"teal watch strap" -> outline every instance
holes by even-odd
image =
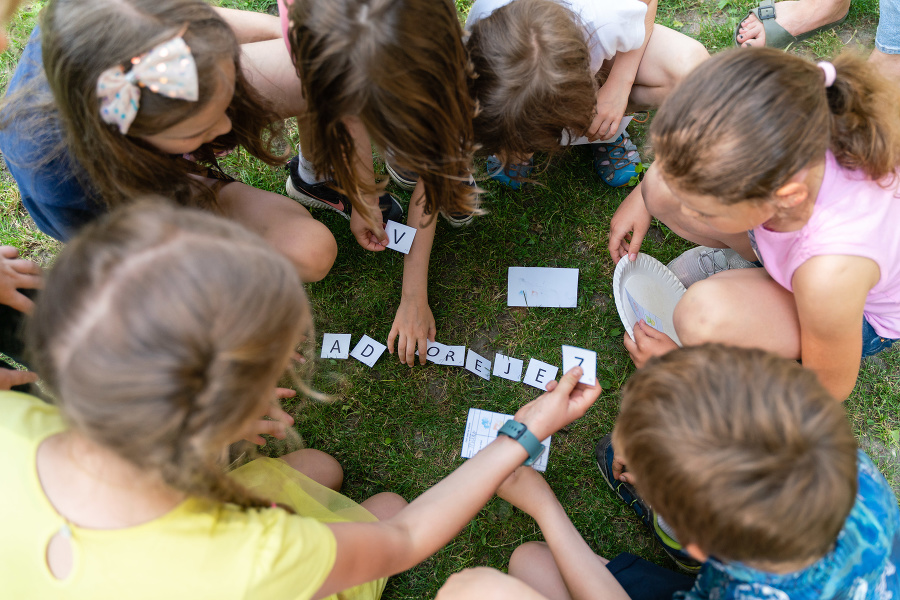
[[[514,420],[509,420],[498,430],[498,435],[505,435],[519,442],[525,448],[529,455],[523,465],[528,466],[532,465],[541,455],[544,451],[544,447],[534,434],[529,431],[527,426]]]

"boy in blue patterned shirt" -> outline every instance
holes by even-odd
[[[578,537],[564,534],[571,527],[548,488],[542,495],[543,479],[529,475],[503,485],[497,493],[537,518],[547,543],[531,542],[515,550],[508,571],[520,582],[483,570],[460,574],[447,583],[454,592],[474,583],[498,589],[528,584],[535,596],[517,592],[519,598],[570,598],[615,596],[624,590],[632,599],[795,600],[809,599],[900,600],[900,509],[893,492],[871,460],[857,446],[842,406],[823,389],[815,374],[796,363],[756,350],[709,345],[672,351],[636,372],[623,389],[621,408],[608,450],[597,455],[616,492],[646,517],[662,516],[687,553],[703,565],[692,587],[677,591],[681,574],[670,572],[660,581],[661,570],[640,559],[604,561]],[[605,583],[586,589],[585,580]]]

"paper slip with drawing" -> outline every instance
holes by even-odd
[[[461,455],[464,458],[471,458],[497,437],[499,430],[506,421],[513,419],[511,415],[493,412],[475,408],[469,408]],[[551,435],[541,442],[545,449],[539,458],[531,466],[536,470],[542,472],[546,471],[551,440]]]
[[[507,302],[508,306],[527,307],[561,307],[572,308],[577,307],[577,297],[579,269],[569,268],[510,267],[508,271],[508,289]]]

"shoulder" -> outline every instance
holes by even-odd
[[[65,423],[57,408],[33,396],[17,392],[5,391],[0,391],[0,436],[5,441],[12,439],[23,441],[34,441],[65,429]]]

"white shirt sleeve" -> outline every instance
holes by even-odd
[[[639,0],[571,0],[560,4],[568,4],[573,11],[581,16],[591,57],[591,68],[593,73],[597,72],[604,62],[620,52],[626,52],[640,48],[643,43],[646,31],[644,23],[648,6]]]

